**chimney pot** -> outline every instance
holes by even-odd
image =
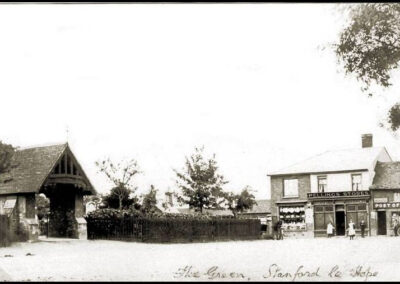
[[[373,135],[371,134],[363,134],[361,138],[362,138],[362,148],[374,147],[373,146]]]

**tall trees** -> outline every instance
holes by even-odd
[[[121,209],[125,207],[136,204],[138,199],[134,194],[137,189],[133,182],[133,178],[140,173],[140,171],[136,160],[133,159],[129,160],[123,160],[117,163],[112,162],[109,158],[100,162],[96,162],[97,168],[98,166],[100,172],[104,173],[114,186],[111,191],[109,195],[105,196],[104,202],[108,204],[108,207]]]
[[[11,166],[11,159],[14,154],[16,149],[11,145],[9,144],[3,143],[0,139],[0,173],[6,172]]]
[[[150,188],[149,192],[144,195],[141,207],[142,212],[143,212],[146,214],[153,213],[157,211],[158,209],[156,205],[157,205],[157,192],[158,190],[153,186],[155,185],[151,185]]]
[[[338,42],[335,46],[335,51],[339,61],[343,64],[346,74],[353,74],[362,84],[362,90],[372,96],[369,91],[372,83],[387,89],[391,84],[390,80],[394,69],[398,69],[400,60],[400,3],[361,3],[351,5],[347,10],[349,19],[349,23],[341,33]],[[400,127],[400,104],[396,103],[389,111],[387,120],[393,132]]]
[[[257,204],[255,198],[255,197],[251,192],[252,190],[250,186],[245,186],[239,194],[235,194],[231,192],[226,194],[227,205],[229,210],[231,210],[235,217],[238,213],[242,213],[245,210],[252,209],[253,206]]]
[[[178,201],[189,205],[189,207],[193,208],[197,211],[203,212],[203,209],[214,208],[220,208],[225,199],[224,198],[223,185],[227,183],[222,175],[218,173],[217,161],[215,159],[215,153],[211,158],[206,158],[204,152],[204,147],[198,148],[196,147],[194,152],[190,157],[186,157],[185,167],[182,172],[175,171],[177,178],[177,186],[182,190],[182,195],[178,196]]]

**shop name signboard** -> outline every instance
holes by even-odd
[[[378,209],[391,208],[400,208],[400,202],[387,202],[385,203],[374,203],[374,209]]]
[[[370,192],[368,191],[345,191],[341,192],[326,192],[320,193],[322,192],[316,193],[308,193],[307,196],[309,198],[328,198],[347,197],[368,197],[370,196]]]
[[[387,197],[384,197],[380,198],[374,198],[374,203],[388,203],[388,199]]]

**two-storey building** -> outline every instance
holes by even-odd
[[[351,219],[356,225],[356,229],[359,229],[359,224],[362,219],[367,223],[367,233],[370,227],[370,193],[369,188],[372,184],[375,174],[375,167],[378,162],[391,162],[392,160],[385,147],[372,147],[372,134],[364,134],[362,138],[362,147],[357,149],[351,149],[326,152],[308,159],[304,161],[269,174],[271,181],[271,207],[273,222],[275,223],[280,219],[283,223],[283,228],[288,235],[299,234],[313,236],[326,236],[327,223],[332,222],[336,231],[336,235],[345,235],[347,225]]]
[[[384,163],[378,162],[375,169],[376,172],[372,186],[370,187],[371,195],[371,235],[394,235],[395,225],[400,223],[400,162],[386,162]],[[396,231],[400,231],[398,227]]]

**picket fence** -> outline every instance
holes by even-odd
[[[192,242],[211,241],[234,240],[244,240],[259,239],[261,236],[261,224],[259,219],[244,219],[226,218],[204,219],[164,218],[147,218],[125,217],[123,218],[88,218],[87,223],[88,239],[95,240],[95,239],[118,240],[161,243],[164,242]]]

